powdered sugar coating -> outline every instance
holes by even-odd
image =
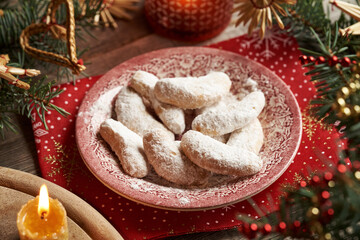
[[[183,135],[181,143],[181,148],[187,157],[198,166],[213,172],[226,175],[247,176],[255,174],[260,171],[263,165],[263,161],[254,153],[244,149],[227,145],[201,133],[196,131],[190,130]]]
[[[162,121],[166,127],[176,134],[181,134],[185,129],[186,124],[185,123],[185,117],[184,110],[175,106],[158,101],[154,95],[151,91],[150,99],[153,108],[156,113]]]
[[[166,127],[176,134],[181,134],[185,129],[185,115],[183,110],[175,106],[160,102],[154,95],[153,90],[156,83],[159,79],[154,75],[150,73],[144,71],[138,70],[134,75],[130,83],[130,87],[131,87],[142,96],[146,98],[150,101],[153,108],[158,117],[159,117]]]
[[[152,92],[154,87],[156,83],[159,79],[154,75],[145,71],[137,70],[134,74],[130,82],[129,86],[134,89],[137,93],[144,97],[148,99],[150,99],[150,92]]]
[[[234,130],[239,129],[243,127],[253,120],[258,117],[265,105],[265,98],[263,93],[259,91],[249,93],[243,100],[227,105],[223,108],[219,109],[219,108],[212,109],[198,116],[193,120],[192,125],[192,129],[203,133],[210,136],[217,136],[222,135],[233,132]]]
[[[142,138],[138,135],[124,126],[121,122],[111,119],[107,119],[101,124],[100,129],[100,134],[110,146],[113,151],[115,152],[118,157],[125,172],[131,176],[139,178],[143,178],[147,175],[149,171],[147,162],[143,147]]]
[[[202,114],[211,110],[219,109],[220,110],[224,109],[227,105],[232,104],[238,102],[238,101],[235,95],[231,93],[229,93],[224,96],[222,96],[221,100],[220,100],[212,105],[197,109],[195,109],[195,114],[198,115]]]
[[[231,86],[231,82],[228,76],[222,72],[211,72],[205,76],[197,77],[164,78],[157,82],[154,89],[155,97],[160,101],[166,103],[185,109],[194,109],[212,105],[220,100],[222,96],[226,95],[229,91]]]
[[[143,138],[144,149],[149,162],[154,168],[157,174],[171,182],[181,185],[202,185],[206,184],[210,176],[211,173],[193,164],[182,152],[180,148],[180,141],[174,141],[167,136],[161,129],[152,129]]]
[[[218,141],[223,143],[227,143],[228,140],[230,136],[230,132],[229,134],[226,134],[217,136],[213,136],[212,138]]]
[[[246,149],[246,150],[256,153],[254,154],[259,154],[259,153],[264,141],[264,135],[262,127],[260,121],[256,118],[248,124],[242,128],[234,131],[235,132],[232,132],[227,142],[227,145]]]
[[[144,136],[149,129],[159,128],[166,132],[170,137],[174,138],[174,134],[166,128],[161,123],[154,119],[154,117],[148,113],[144,104],[141,97],[134,91],[128,87],[123,87],[119,93],[116,99],[115,106],[115,111],[117,116],[117,120],[124,124],[128,128],[136,133],[141,136]]]

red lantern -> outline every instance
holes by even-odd
[[[147,19],[154,31],[164,36],[179,40],[188,41],[202,41],[214,37],[227,27],[230,21],[233,7],[233,0],[145,0],[144,6]]]

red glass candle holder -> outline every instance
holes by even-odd
[[[166,37],[186,41],[204,41],[217,35],[226,28],[231,18],[233,4],[233,0],[145,0],[145,12],[148,22],[157,33]]]

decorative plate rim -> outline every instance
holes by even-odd
[[[130,59],[118,65],[109,71],[98,80],[86,94],[80,106],[76,122],[76,140],[80,154],[84,162],[93,175],[106,186],[113,191],[124,197],[136,202],[149,206],[162,209],[184,211],[193,211],[217,208],[236,203],[246,199],[264,190],[277,180],[286,170],[294,158],[300,145],[302,134],[302,125],[300,108],[295,97],[289,88],[281,78],[263,65],[233,52],[206,47],[176,47],[157,50],[140,55]],[[219,56],[231,59],[236,59],[240,61],[245,61],[255,70],[261,69],[261,76],[268,76],[275,85],[281,88],[281,93],[285,94],[286,100],[293,116],[294,121],[291,127],[294,140],[290,147],[291,153],[275,167],[272,171],[278,170],[277,173],[272,174],[271,178],[266,181],[263,179],[256,183],[259,187],[253,187],[249,193],[244,196],[240,196],[235,192],[233,196],[229,199],[225,200],[219,197],[213,204],[205,201],[198,201],[186,206],[181,206],[170,199],[156,199],[156,196],[149,199],[146,193],[141,194],[134,189],[129,189],[126,184],[104,170],[99,162],[91,161],[86,145],[86,140],[83,139],[86,126],[86,114],[84,114],[101,95],[101,90],[107,87],[110,82],[114,81],[115,77],[125,73],[130,68],[134,66],[138,66],[142,61],[152,59],[156,57],[163,58],[182,53],[193,54],[198,53]],[[184,191],[192,191],[188,189]]]

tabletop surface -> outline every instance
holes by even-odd
[[[145,18],[143,4],[141,4],[139,10],[133,13],[133,20],[127,21],[117,20],[118,25],[118,29],[106,28],[94,28],[90,29],[96,39],[84,34],[87,39],[86,42],[82,40],[77,42],[80,48],[85,46],[90,48],[83,57],[84,62],[88,62],[92,64],[87,64],[86,74],[90,76],[100,75],[105,73],[117,65],[131,58],[150,51],[164,48],[180,46],[202,46],[239,36],[246,32],[245,27],[234,27],[231,23],[222,33],[216,37],[207,41],[198,43],[189,43],[177,41],[162,37],[154,33]],[[4,138],[0,140],[0,166],[16,169],[36,175],[41,176],[40,168],[38,164],[37,153],[30,119],[13,114],[12,118],[18,129],[18,133],[6,132]],[[235,229],[222,231],[192,234],[168,238],[171,239],[219,239],[239,239],[239,232]],[[65,79],[60,82],[68,81]],[[79,76],[80,79],[85,76]]]

